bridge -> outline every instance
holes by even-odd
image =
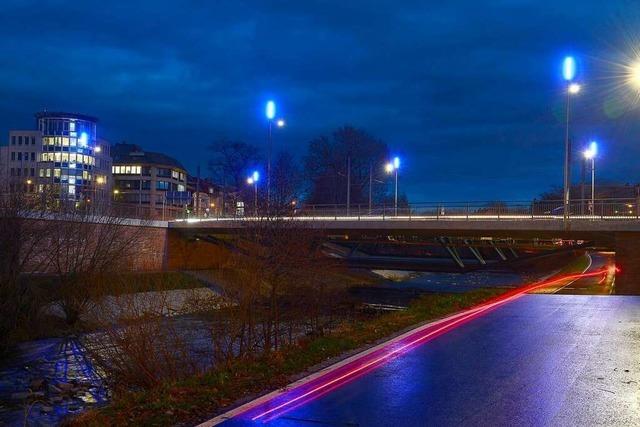
[[[456,247],[466,246],[481,264],[482,260],[474,250],[478,242],[505,239],[544,240],[573,243],[582,242],[616,251],[616,263],[623,270],[616,283],[617,292],[624,294],[640,294],[640,205],[637,199],[602,199],[593,201],[587,200],[572,201],[568,214],[564,215],[562,201],[495,202],[421,203],[398,208],[386,207],[370,209],[366,206],[314,205],[293,206],[276,218],[289,220],[300,226],[318,230],[334,240],[355,241],[366,239],[392,240],[435,239],[443,244],[457,265],[464,267],[460,255],[456,253]],[[232,234],[265,219],[258,209],[258,215],[244,216],[233,215],[208,218],[190,218],[168,222],[168,228],[187,235],[211,235]]]

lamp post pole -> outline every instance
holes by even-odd
[[[396,166],[395,171],[395,191],[394,204],[395,216],[398,216],[398,169]]]
[[[573,57],[569,56],[564,59],[562,66],[562,71],[563,77],[566,82],[565,128],[565,142],[564,171],[563,194],[563,216],[565,227],[567,227],[570,214],[570,208],[571,160],[570,122],[570,103],[571,95],[579,93],[580,88],[579,84],[572,82],[576,74],[576,62]]]
[[[346,196],[347,202],[346,211],[346,215],[349,216],[350,212],[350,206],[351,184],[351,158],[349,155],[347,158],[347,191]]]
[[[268,121],[268,149],[267,172],[267,208],[270,204],[270,195],[271,173],[271,168],[272,146],[272,138],[273,116]]]
[[[594,155],[591,160],[591,196],[592,214],[595,215],[595,155]]]
[[[570,114],[570,92],[569,90],[570,84],[567,84],[566,91],[566,100],[565,117],[566,121],[565,126],[565,147],[564,174],[563,189],[564,187],[563,196],[564,204],[563,215],[565,222],[568,220],[569,215],[570,193],[570,164],[571,146],[569,134]]]
[[[368,211],[370,216],[372,213],[372,180],[373,182],[372,176],[372,172],[373,170],[372,165],[370,162],[369,179],[369,196]]]

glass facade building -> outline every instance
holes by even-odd
[[[99,197],[98,192],[103,193],[106,191],[97,187],[108,185],[109,164],[103,165],[103,157],[108,155],[99,144],[97,134],[97,118],[79,114],[51,112],[36,113],[37,127],[41,134],[42,150],[40,154],[38,176],[38,191],[45,191],[51,190],[63,199],[81,201]],[[106,169],[106,173],[102,173],[99,169]],[[108,151],[106,143],[104,149]]]

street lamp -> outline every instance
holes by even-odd
[[[257,184],[259,180],[259,173],[255,170],[251,176],[247,178],[247,184],[255,186],[254,187],[254,214],[256,218],[257,216]]]
[[[583,153],[585,160],[591,160],[591,197],[590,210],[592,215],[596,214],[595,213],[595,159],[597,155],[597,143],[594,141],[592,141],[589,146]]]
[[[275,119],[276,115],[276,105],[273,100],[269,100],[266,104],[265,111],[265,115],[268,121],[268,147],[267,180],[267,205],[269,205],[270,197],[271,171],[272,145],[272,135],[274,120],[275,124],[278,128],[283,128],[286,124],[284,119],[280,118],[276,120]]]
[[[569,219],[570,189],[571,174],[570,170],[571,154],[571,144],[569,136],[570,112],[570,99],[572,95],[578,94],[581,88],[579,84],[573,82],[576,75],[576,63],[575,58],[571,56],[566,56],[562,65],[562,71],[563,77],[566,83],[566,102],[565,117],[566,121],[565,132],[565,151],[563,192],[564,206],[564,210],[563,214],[565,222]]]
[[[395,157],[393,160],[385,165],[385,170],[388,174],[395,173],[395,186],[394,207],[394,213],[396,217],[398,214],[398,172],[400,165],[400,161],[399,157]]]

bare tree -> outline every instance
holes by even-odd
[[[309,188],[309,202],[315,204],[345,204],[347,200],[347,183],[349,182],[350,203],[355,204],[367,204],[369,196],[369,186],[371,185],[371,194],[374,204],[383,198],[386,191],[385,186],[377,185],[383,178],[383,165],[388,156],[388,149],[385,143],[373,137],[365,131],[348,125],[334,131],[331,137],[322,136],[311,141],[305,161],[305,167]]]
[[[20,324],[24,324],[35,317],[39,308],[36,304],[34,290],[25,280],[25,276],[29,273],[42,271],[46,268],[47,262],[46,253],[48,249],[46,238],[52,227],[51,223],[46,220],[48,205],[53,201],[45,194],[35,195],[17,191],[0,194],[0,314],[0,353],[4,352],[13,340],[13,333]]]
[[[139,246],[144,233],[143,227],[129,224],[130,220],[113,215],[108,206],[86,205],[81,208],[73,207],[60,209],[55,215],[56,226],[49,232],[47,253],[49,271],[56,276],[56,291],[59,306],[63,310],[68,324],[73,325],[79,320],[81,316],[105,291],[111,275],[129,268]]]

